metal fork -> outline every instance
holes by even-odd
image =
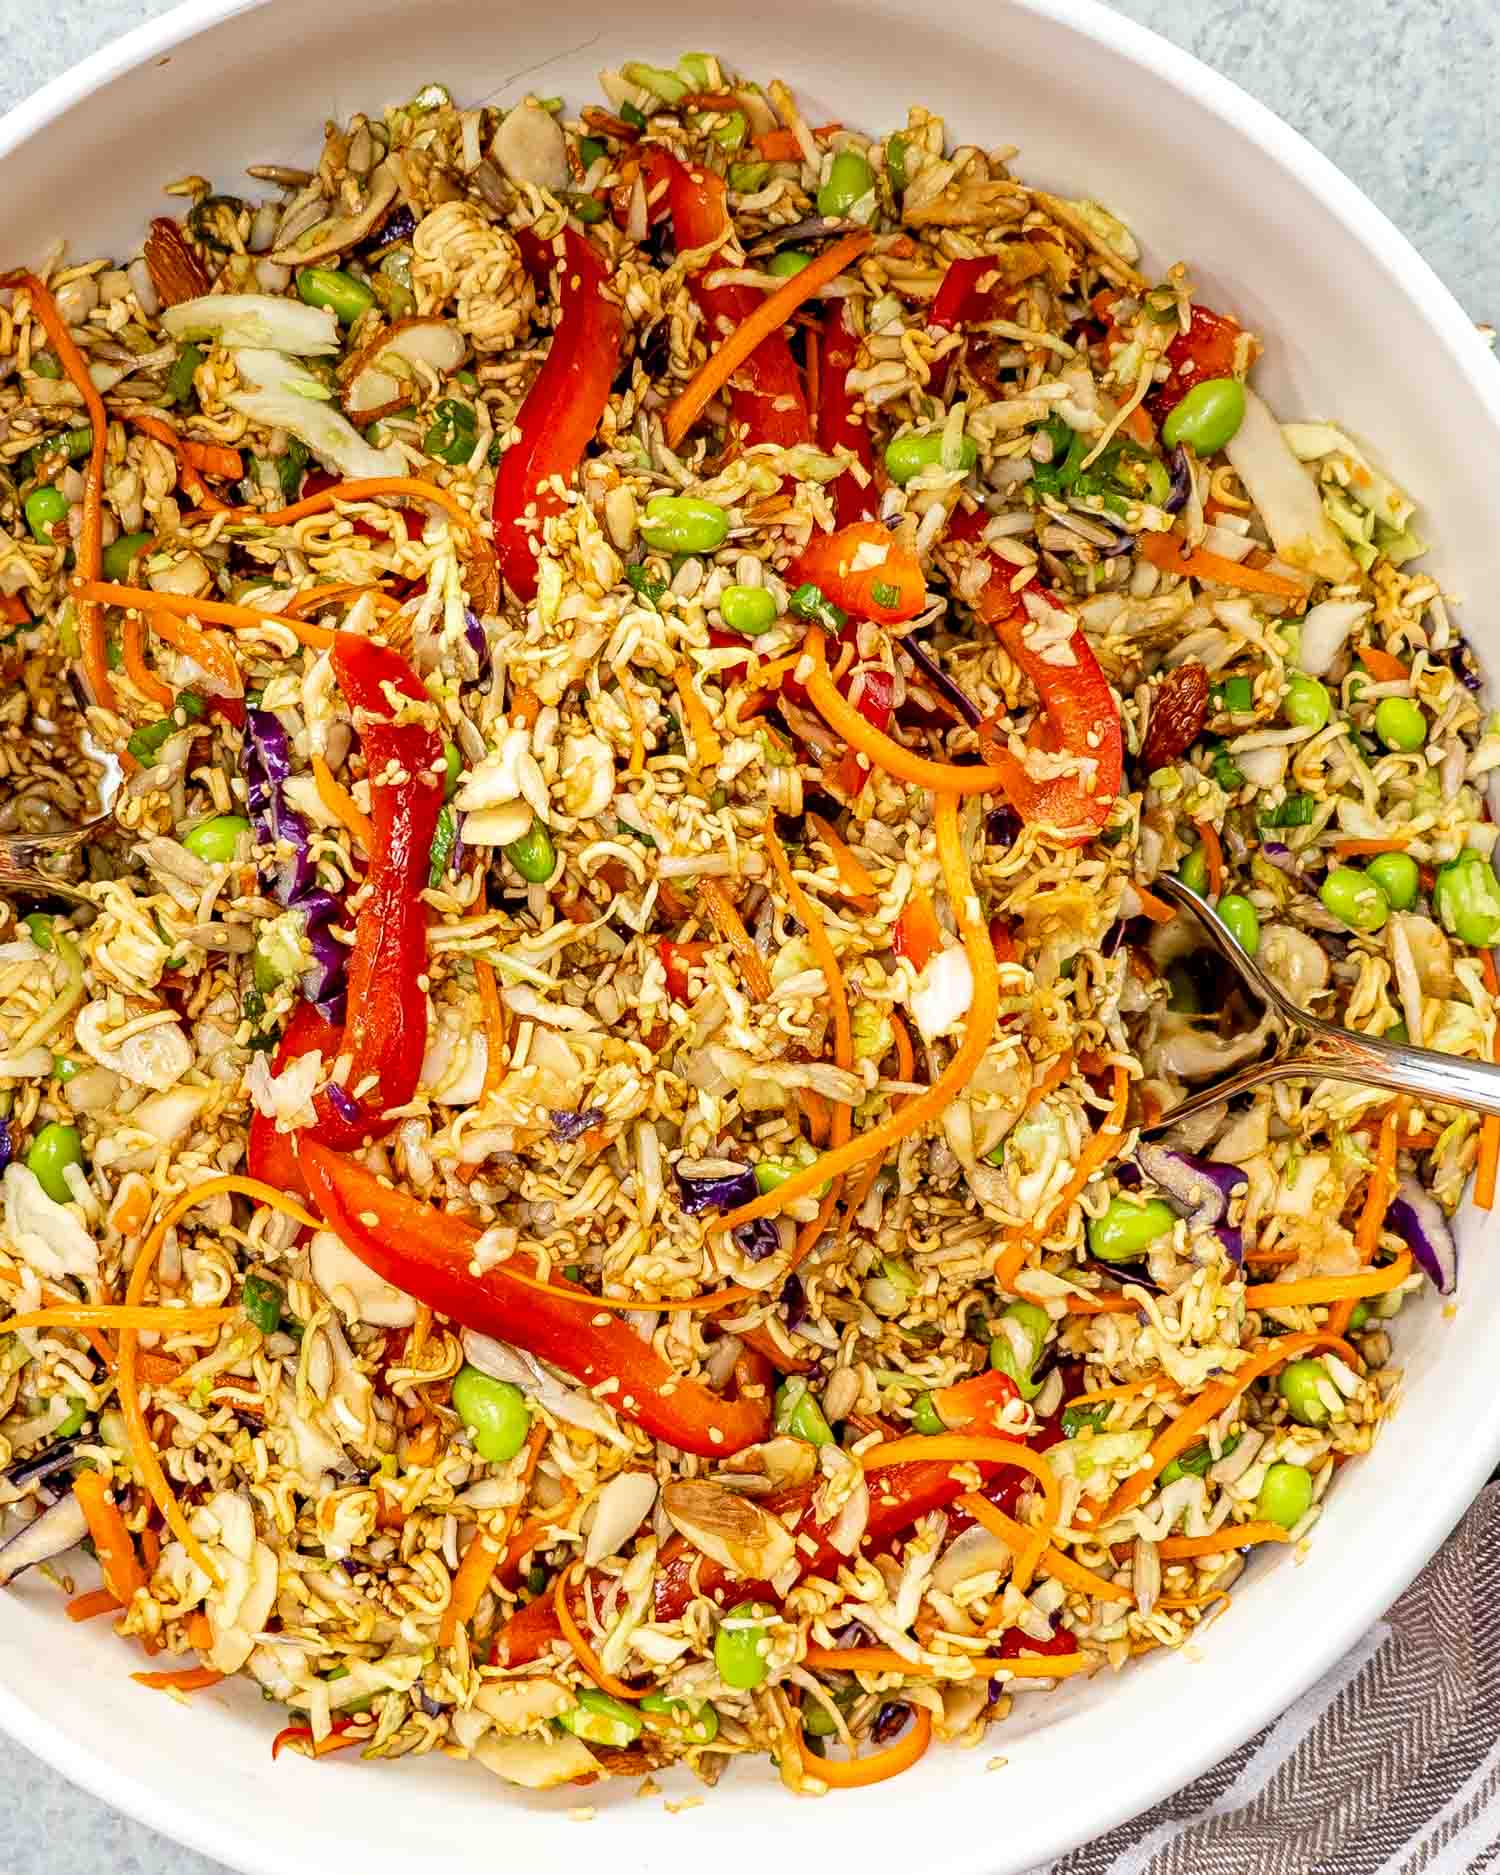
[[[1271,1019],[1276,1044],[1272,1056],[1194,1093],[1142,1132],[1161,1132],[1236,1096],[1272,1082],[1291,1078],[1324,1079],[1361,1083],[1487,1114],[1500,1114],[1500,1067],[1406,1044],[1355,1033],[1310,1014],[1296,1006],[1242,948],[1210,905],[1172,877],[1159,877],[1151,888],[1197,919],[1217,950],[1264,1006]]]
[[[42,869],[43,860],[64,858],[113,825],[111,818],[105,814],[62,833],[35,835],[0,834],[0,896],[21,898],[60,897],[79,903],[91,903],[90,897],[75,884]]]

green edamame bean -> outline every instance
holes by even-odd
[[[79,1064],[67,1057],[55,1055],[53,1059],[53,1072],[58,1081],[64,1085],[82,1071]]]
[[[775,1393],[773,1423],[776,1431],[816,1445],[832,1444],[834,1436],[819,1403],[809,1390],[806,1380],[798,1376],[791,1376],[781,1382]]]
[[[772,594],[764,588],[735,584],[726,588],[720,596],[719,605],[720,615],[726,628],[751,636],[761,635],[772,628],[777,615],[777,606]]]
[[[668,554],[698,554],[712,552],[722,545],[730,529],[727,512],[718,503],[687,497],[656,495],[649,500],[640,527],[642,537],[651,548]]]
[[[577,1706],[559,1717],[558,1722],[565,1730],[588,1742],[619,1749],[632,1745],[644,1729],[644,1721],[636,1710],[596,1689],[587,1688],[579,1690]]]
[[[1355,1305],[1349,1320],[1349,1331],[1356,1332],[1366,1327],[1372,1313],[1371,1306],[1367,1299],[1361,1298]]]
[[[1258,1518],[1292,1529],[1311,1507],[1313,1489],[1312,1481],[1307,1471],[1296,1465],[1280,1462],[1271,1465],[1266,1472],[1257,1501]]]
[[[1393,909],[1405,911],[1412,908],[1416,902],[1420,883],[1419,869],[1415,861],[1406,853],[1384,853],[1371,858],[1365,872],[1382,890]]]
[[[1223,895],[1217,906],[1218,914],[1242,948],[1252,957],[1257,953],[1260,939],[1260,928],[1258,916],[1250,900],[1241,894],[1231,893]]]
[[[1322,1360],[1304,1358],[1292,1362],[1282,1369],[1277,1381],[1277,1390],[1286,1403],[1291,1417],[1304,1426],[1320,1427],[1327,1423],[1330,1414],[1320,1390],[1331,1379]]]
[[[710,1744],[719,1732],[719,1718],[715,1707],[707,1702],[653,1692],[644,1696],[638,1703],[638,1710],[649,1718],[658,1716],[665,1720],[664,1730],[685,1734],[687,1742],[700,1745]]]
[[[53,917],[39,912],[32,912],[23,919],[34,944],[44,952],[50,952],[53,947]]]
[[[47,1196],[60,1204],[71,1202],[72,1194],[64,1175],[67,1167],[83,1165],[83,1157],[79,1132],[74,1126],[53,1122],[42,1127],[33,1140],[26,1158],[26,1166],[36,1177]]]
[[[285,1297],[282,1287],[267,1279],[250,1272],[245,1278],[242,1290],[241,1305],[253,1324],[264,1334],[269,1335],[275,1333],[280,1324]]]
[[[504,848],[506,856],[522,877],[532,883],[541,884],[550,878],[556,863],[555,847],[546,826],[539,819],[534,819],[531,830]]]
[[[66,520],[69,510],[68,500],[59,488],[53,485],[44,485],[33,490],[25,499],[24,512],[30,530],[37,541],[49,546],[54,544],[53,528]]]
[[[1398,697],[1387,697],[1378,702],[1374,715],[1374,727],[1379,740],[1392,751],[1411,752],[1422,749],[1427,741],[1428,725],[1423,711],[1409,699]]]
[[[1208,887],[1207,856],[1200,843],[1186,855],[1178,870],[1177,877],[1181,884],[1200,897],[1206,896]]]
[[[1282,702],[1282,712],[1287,721],[1294,726],[1320,728],[1329,723],[1332,707],[1330,695],[1326,687],[1318,679],[1297,672],[1290,675]]]
[[[801,1722],[804,1736],[810,1738],[830,1738],[837,1732],[837,1726],[833,1717],[822,1702],[810,1694],[805,1694],[801,1705]]]
[[[817,206],[820,214],[826,217],[844,217],[873,188],[874,176],[870,165],[864,156],[854,151],[845,150],[835,156],[827,179],[817,191]]]
[[[940,430],[898,436],[888,444],[884,453],[884,462],[891,479],[902,487],[927,468],[940,464],[945,436]],[[977,460],[977,444],[965,435],[960,442],[960,468],[966,473],[973,468]]]
[[[1474,849],[1467,849],[1438,870],[1432,894],[1433,904],[1443,928],[1466,944],[1487,949],[1500,941],[1500,889],[1489,861]]]
[[[749,1690],[763,1683],[769,1672],[766,1653],[768,1634],[763,1623],[774,1616],[775,1611],[768,1603],[752,1600],[735,1605],[724,1617],[715,1636],[714,1655],[719,1675],[726,1685],[741,1690]]]
[[[1094,1255],[1104,1261],[1122,1262],[1135,1260],[1153,1243],[1174,1229],[1177,1219],[1176,1214],[1164,1200],[1152,1199],[1143,1202],[1121,1196],[1111,1199],[1105,1213],[1089,1222],[1087,1229],[1089,1247]]]
[[[307,267],[299,270],[296,280],[299,296],[307,304],[332,310],[341,324],[351,327],[375,302],[375,294],[364,282],[345,270],[319,267]]]
[[[182,837],[181,844],[196,857],[207,863],[224,863],[233,860],[240,837],[250,831],[250,823],[245,817],[230,814],[215,816],[198,824]]]
[[[889,138],[885,147],[885,167],[894,190],[901,191],[907,186],[907,167],[906,162],[909,140],[905,134],[897,133]]]
[[[119,583],[128,583],[132,563],[138,555],[150,547],[154,537],[145,531],[120,536],[103,551],[102,568],[105,579]]]
[[[918,1396],[913,1406],[911,1424],[914,1431],[924,1436],[936,1436],[948,1430],[938,1412],[931,1392],[924,1392]]]
[[[1181,444],[1190,445],[1199,457],[1206,457],[1224,448],[1240,428],[1247,407],[1244,384],[1236,378],[1205,379],[1194,385],[1169,414],[1162,427],[1162,440],[1169,449]]]
[[[1044,1347],[1050,1328],[1050,1318],[1045,1309],[1033,1303],[1018,1301],[1007,1306],[999,1319],[1000,1331],[990,1341],[989,1363],[992,1370],[1006,1374],[1016,1385],[1023,1399],[1031,1400],[1039,1390],[1041,1383],[1033,1379],[1033,1371]],[[1017,1340],[1024,1344],[1024,1353],[1018,1352]],[[1014,1325],[1013,1332],[1007,1325]]]
[[[531,1415],[524,1395],[517,1386],[495,1379],[466,1363],[452,1382],[451,1406],[472,1436],[475,1449],[488,1463],[503,1464],[521,1450],[530,1431]]]
[[[449,801],[457,791],[464,764],[462,755],[454,743],[445,742],[443,746],[445,773],[444,798]]]
[[[739,162],[730,164],[727,173],[728,188],[734,193],[754,193],[764,186],[769,177],[771,166],[767,161]]]
[[[1335,867],[1327,876],[1318,895],[1327,910],[1354,930],[1369,933],[1379,930],[1387,920],[1390,905],[1381,887],[1365,873],[1350,867]]]
[[[791,278],[811,263],[812,256],[804,251],[796,249],[779,250],[767,263],[767,272],[779,278]]]

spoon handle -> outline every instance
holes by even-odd
[[[1429,1102],[1455,1106],[1490,1115],[1500,1115],[1500,1066],[1371,1036],[1360,1035],[1320,1021],[1306,1022],[1307,1046],[1300,1053],[1306,1072],[1406,1093]]]

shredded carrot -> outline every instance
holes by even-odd
[[[564,1636],[584,1670],[600,1689],[611,1696],[630,1701],[637,1701],[644,1697],[643,1692],[634,1689],[607,1672],[592,1648],[584,1638],[567,1605],[566,1591],[583,1566],[576,1562],[559,1574],[554,1591],[554,1609]]]
[[[453,1578],[450,1600],[441,1617],[437,1637],[440,1648],[453,1646],[459,1628],[471,1621],[503,1551],[503,1545],[496,1546],[482,1530],[476,1531]]]
[[[1481,1124],[1474,1187],[1474,1200],[1478,1207],[1487,1210],[1493,1209],[1496,1194],[1497,1170],[1500,1166],[1500,1116],[1486,1115]],[[1486,950],[1481,953],[1481,966],[1486,987],[1492,999],[1500,998],[1500,982],[1491,951]],[[1497,1028],[1492,1057],[1500,1064],[1500,1027]]]
[[[1405,852],[1407,841],[1402,838],[1385,838],[1381,839],[1358,839],[1342,840],[1336,843],[1333,850],[1338,858],[1343,859],[1389,853]]]
[[[1157,1433],[1148,1453],[1149,1464],[1131,1473],[1117,1488],[1100,1519],[1101,1525],[1113,1522],[1139,1503],[1151,1490],[1160,1471],[1197,1439],[1199,1434],[1261,1376],[1316,1347],[1333,1347],[1357,1366],[1359,1357],[1339,1337],[1326,1333],[1290,1333],[1250,1350],[1248,1358],[1226,1379],[1205,1388]]]
[[[807,1121],[808,1136],[811,1143],[820,1150],[828,1145],[832,1118],[832,1103],[810,1086],[797,1089],[795,1097]]]
[[[691,671],[685,663],[679,663],[674,670],[674,683],[681,701],[685,725],[692,739],[697,765],[700,769],[715,768],[722,758],[723,748],[706,707],[694,688]]]
[[[30,625],[33,621],[26,600],[18,594],[0,594],[0,622],[12,626]]]
[[[504,1077],[506,1069],[506,1017],[493,967],[483,958],[477,956],[474,960],[475,977],[480,1000],[487,1043],[486,1068],[481,1096],[482,1101],[491,1097]]]
[[[810,703],[851,748],[865,754],[871,762],[901,779],[936,792],[964,795],[1002,791],[1002,771],[986,765],[959,765],[936,761],[919,755],[869,723],[839,692],[828,669],[822,631],[815,629],[808,633],[804,648],[813,665],[805,686]]]
[[[375,837],[373,823],[357,806],[350,794],[336,779],[323,756],[315,754],[310,762],[319,799],[330,814],[351,833],[367,857],[375,851]]]
[[[911,1662],[891,1648],[876,1646],[859,1646],[841,1649],[808,1645],[801,1664],[814,1669],[877,1674],[898,1674],[908,1678],[932,1678],[933,1670],[929,1664]],[[962,1662],[970,1665],[978,1677],[1013,1671],[1021,1677],[1067,1677],[1100,1664],[1097,1659],[1081,1654],[1011,1658],[953,1655],[955,1664]]]
[[[73,1482],[73,1493],[85,1517],[108,1592],[125,1608],[129,1607],[136,1592],[146,1586],[146,1578],[124,1519],[109,1491],[105,1472],[94,1469],[79,1470]]]
[[[577,1502],[577,1492],[570,1486],[565,1486],[565,1497],[547,1512],[530,1519],[519,1527],[510,1540],[498,1569],[502,1579],[508,1581],[522,1557],[534,1548],[550,1530],[560,1527],[571,1513]]]
[[[835,1065],[844,1070],[853,1068],[852,1029],[845,981],[820,911],[796,879],[774,826],[774,815],[768,813],[764,833],[767,851],[778,879],[799,923],[803,926],[810,949],[823,974],[826,983],[833,1025]],[[850,1108],[838,1102],[832,1133],[832,1144],[840,1147],[847,1140],[850,1128]]]
[[[920,974],[934,955],[943,947],[944,935],[931,899],[920,881],[913,880],[908,897],[897,920],[894,935],[894,948]]]
[[[525,685],[517,685],[513,688],[510,706],[510,717],[513,725],[529,729],[534,726],[542,707],[541,700],[535,690]]]
[[[1406,682],[1410,677],[1410,670],[1399,658],[1379,647],[1366,645],[1357,648],[1356,654],[1371,676],[1379,682]]]
[[[828,848],[846,895],[855,900],[874,899],[877,895],[877,886],[868,871],[828,821],[819,814],[808,812],[806,818],[809,825]]]
[[[84,583],[98,580],[102,565],[103,499],[108,420],[102,399],[82,355],[50,291],[36,275],[18,271],[0,278],[0,286],[24,289],[70,382],[82,397],[91,427],[91,448],[85,476],[80,535],[76,546],[77,576]],[[92,598],[79,597],[78,619],[82,661],[94,702],[113,710],[115,701],[108,666],[102,608]]]
[[[832,1180],[815,1216],[799,1231],[789,1263],[789,1270],[795,1270],[811,1251],[829,1222],[838,1203],[843,1189],[843,1179],[841,1175]],[[840,1107],[836,1110],[839,1116],[847,1116],[847,1109]]]
[[[227,1307],[111,1304],[75,1304],[40,1309],[0,1320],[0,1333],[47,1327],[85,1328],[96,1327],[164,1332],[196,1332],[215,1327],[238,1317],[239,1309]]]
[[[1396,1165],[1401,1133],[1408,1105],[1405,1097],[1398,1097],[1386,1111],[1382,1119],[1376,1157],[1355,1236],[1355,1246],[1362,1262],[1369,1265],[1378,1247],[1385,1217],[1396,1186]],[[1332,1303],[1327,1320],[1328,1332],[1340,1336],[1347,1332],[1355,1302],[1362,1294],[1381,1292],[1361,1289],[1321,1298]],[[1405,1268],[1409,1274],[1412,1259],[1407,1255]],[[1301,1289],[1303,1284],[1281,1286]]]
[[[1132,881],[1133,888],[1140,903],[1142,913],[1154,923],[1170,923],[1176,915],[1176,909],[1166,901],[1158,897],[1137,881]]]
[[[126,613],[121,636],[122,665],[134,685],[148,701],[154,702],[165,711],[171,711],[175,701],[173,690],[151,671],[144,659],[144,622],[139,612]]]
[[[1056,1476],[1044,1455],[1009,1439],[962,1434],[915,1435],[890,1441],[860,1454],[860,1461],[867,1472],[906,1462],[973,1461],[1012,1465],[1029,1472],[1040,1484],[1043,1501],[1043,1518],[1036,1531],[1028,1531],[1013,1568],[1012,1582],[1024,1594],[1062,1516],[1061,1492]]]
[[[1222,848],[1218,832],[1212,821],[1205,819],[1196,822],[1195,826],[1200,838],[1207,872],[1207,883],[1211,897],[1216,900],[1221,896],[1224,882],[1224,868]]]
[[[772,162],[801,162],[803,158],[802,147],[793,130],[777,127],[754,135],[753,142],[757,153],[762,159]]]
[[[1131,1398],[1143,1393],[1151,1393],[1155,1398],[1170,1399],[1180,1396],[1180,1388],[1166,1376],[1160,1374],[1149,1376],[1143,1380],[1112,1385],[1072,1396],[1066,1403],[1070,1406]]]
[[[215,1586],[222,1585],[222,1577],[181,1510],[151,1439],[138,1386],[139,1345],[135,1327],[121,1328],[117,1358],[117,1393],[135,1468],[168,1526]],[[284,1212],[312,1230],[321,1225],[300,1205],[261,1181],[226,1174],[207,1180],[179,1198],[164,1212],[142,1244],[130,1274],[126,1295],[127,1306],[140,1307],[167,1233],[193,1207],[222,1192],[239,1193]]]
[[[1124,1131],[1129,1088],[1128,1070],[1117,1066],[1113,1070],[1114,1077],[1112,1110],[1103,1127],[1091,1137],[1082,1150],[1073,1176],[1041,1222],[1015,1233],[997,1261],[994,1281],[1002,1290],[1011,1290],[1031,1248],[1048,1235],[1066,1218],[1069,1209],[1114,1150]],[[1104,1312],[1109,1305],[1105,1304],[1095,1312]]]
[[[401,496],[431,503],[443,509],[452,520],[467,531],[475,529],[476,520],[450,493],[434,484],[412,477],[393,476],[353,479],[331,485],[280,510],[267,513],[243,507],[232,510],[238,522],[270,527],[287,525],[342,504],[386,496]]]
[[[200,1652],[208,1652],[213,1644],[213,1635],[211,1625],[206,1614],[200,1611],[190,1617],[186,1627],[190,1644]]]
[[[205,632],[190,620],[168,610],[157,608],[152,610],[149,620],[152,631],[180,653],[190,658],[219,684],[231,696],[242,696],[244,687],[242,674],[236,657],[228,642],[220,634]]]
[[[1318,1305],[1382,1294],[1399,1287],[1411,1274],[1413,1260],[1410,1251],[1403,1251],[1388,1266],[1356,1275],[1308,1279],[1248,1286],[1244,1293],[1246,1305],[1259,1309],[1304,1305]]]
[[[336,583],[324,586],[309,588],[294,594],[281,614],[275,615],[285,619],[300,618],[307,610],[344,602],[352,602],[367,596],[374,601],[377,609],[389,612],[399,610],[403,602],[377,585],[357,583]]]
[[[165,612],[210,623],[224,624],[236,629],[262,629],[268,625],[285,626],[302,644],[319,650],[333,647],[337,633],[288,615],[217,600],[160,592],[99,580],[79,579],[73,583],[72,592],[79,601],[93,601],[159,615]]]
[[[1075,1561],[1063,1551],[1049,1545],[1043,1548],[1037,1564],[1039,1571],[1079,1593],[1100,1601],[1135,1602],[1130,1588],[1116,1585]],[[966,1493],[959,1501],[960,1507],[1018,1554],[1034,1540],[1034,1533],[978,1493]],[[1003,1609],[997,1604],[985,1625],[988,1632],[1000,1624]]]
[[[187,1693],[212,1687],[225,1679],[225,1674],[211,1668],[199,1667],[172,1671],[137,1673],[131,1675],[132,1681],[155,1690],[167,1690]]]
[[[976,904],[970,872],[960,838],[957,796],[945,793],[936,803],[936,830],[945,879],[972,973],[973,993],[963,1038],[940,1077],[922,1094],[913,1096],[877,1125],[820,1157],[770,1192],[724,1216],[719,1227],[727,1232],[756,1218],[775,1214],[799,1197],[818,1190],[826,1180],[846,1174],[937,1117],[968,1082],[993,1037],[999,1004],[999,974],[983,918],[975,915]]]
[[[735,956],[750,993],[759,1003],[769,999],[772,989],[771,979],[764,959],[751,938],[735,905],[719,882],[711,877],[699,881],[699,897],[718,932]]]
[[[1039,1079],[1034,1082],[1027,1096],[1025,1109],[1028,1113],[1033,1110],[1054,1091],[1068,1080],[1074,1068],[1074,1058],[1071,1050],[1066,1050],[1052,1061]]]
[[[794,652],[762,664],[754,661],[743,679],[750,691],[767,691],[780,688],[784,677],[795,670],[803,658],[803,651],[800,647]]]
[[[794,312],[868,249],[874,237],[863,231],[844,236],[769,294],[710,356],[666,411],[665,432],[670,447],[676,449],[711,400],[730,380],[761,342],[787,322]]]
[[[1207,1535],[1164,1538],[1159,1545],[1159,1554],[1163,1562],[1220,1553],[1260,1542],[1283,1542],[1288,1540],[1288,1532],[1285,1527],[1274,1523],[1253,1521],[1238,1525],[1227,1525]]]
[[[1155,1608],[1175,1611],[1207,1606],[1217,1601],[1230,1602],[1233,1597],[1226,1591],[1215,1587],[1200,1595],[1180,1596],[1159,1596],[1155,1603]]]
[[[1137,538],[1137,548],[1143,558],[1162,571],[1182,577],[1223,584],[1292,600],[1306,599],[1306,586],[1285,576],[1245,565],[1202,548],[1184,553],[1179,535],[1144,531]]]
[[[242,458],[237,450],[222,446],[194,442],[182,437],[163,420],[147,413],[134,413],[127,419],[131,424],[173,452],[177,459],[179,480],[184,491],[207,513],[234,513],[232,506],[208,488],[202,479],[204,472],[224,479],[240,480],[244,472]]]
[[[838,1760],[818,1756],[807,1747],[799,1720],[794,1722],[796,1743],[804,1774],[834,1789],[852,1789],[872,1786],[900,1775],[917,1763],[925,1754],[931,1742],[932,1718],[926,1707],[918,1706],[913,1709],[912,1721],[904,1734],[891,1746],[861,1758]]]
[[[804,335],[804,373],[808,413],[816,431],[821,396],[821,352],[819,327],[810,324]]]
[[[75,1597],[65,1604],[64,1614],[73,1622],[83,1622],[104,1614],[123,1613],[124,1603],[107,1588],[101,1588]]]
[[[892,1030],[897,1059],[898,1078],[905,1082],[912,1082],[915,1072],[915,1058],[908,1031],[903,1020],[892,1009],[887,1017]]]
[[[1065,1309],[1070,1313],[1087,1314],[1121,1313],[1135,1311],[1140,1304],[1120,1292],[1093,1292],[1071,1291],[1062,1298]]]

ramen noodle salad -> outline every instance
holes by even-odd
[[[1423,1282],[1454,1287],[1453,1208],[1494,1201],[1500,1122],[1332,1082],[1277,1084],[1143,1144],[1139,1130],[1266,1045],[1267,1021],[1155,888],[1168,872],[1202,895],[1291,998],[1358,1031],[1492,1060],[1500,905],[1484,791],[1500,740],[1405,492],[1324,413],[1272,411],[1254,386],[1278,340],[1199,300],[1186,265],[1145,274],[1133,233],[1100,203],[1050,196],[922,108],[874,138],[699,54],[603,74],[600,105],[463,109],[436,83],[384,114],[328,124],[318,165],[171,182],[167,213],[109,257],[55,250],[0,295],[0,830],[47,835],[102,816],[72,860],[75,896],[0,902],[0,1582],[118,1634],[120,1671],[181,1699],[245,1674],[280,1711],[272,1751],[464,1758],[540,1789],[684,1764],[708,1784],[759,1754],[807,1795],[894,1778],[941,1739],[972,1745],[1018,1701],[1192,1639],[1277,1544],[1297,1550],[1395,1398],[1392,1321]]]

